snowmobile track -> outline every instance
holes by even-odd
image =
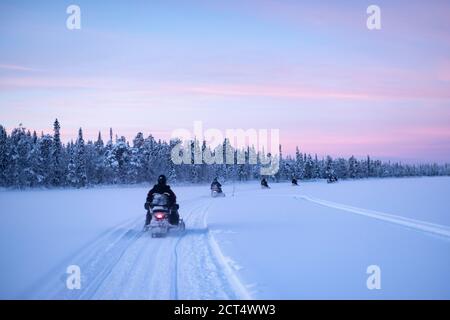
[[[180,242],[182,241],[186,234],[186,230],[184,230],[179,237],[176,242],[174,248],[174,268],[172,284],[172,293],[171,295],[173,300],[178,300],[178,273],[179,255],[178,250]],[[190,211],[189,215],[183,218],[185,221],[189,221],[190,217],[199,209],[203,209],[205,210],[208,208],[201,204]]]
[[[302,195],[304,196],[296,197],[295,198],[304,200],[324,206],[348,212],[384,221],[403,226],[421,232],[440,236],[450,241],[450,227],[446,226],[408,218],[400,216],[377,211],[359,208],[347,205]]]

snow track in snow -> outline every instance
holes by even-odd
[[[249,295],[229,266],[227,261],[210,232],[207,225],[206,220],[208,212],[213,200],[210,200],[206,206],[201,208],[198,212],[192,213],[188,220],[191,225],[184,237],[180,239],[179,246],[179,271],[179,282],[180,280],[179,295],[179,299],[199,299],[249,299]]]
[[[109,271],[131,243],[137,239],[141,234],[133,229],[140,220],[130,219],[101,234],[90,243],[77,251],[60,263],[18,297],[20,298],[29,292],[33,293],[31,297],[53,299],[88,299],[96,284],[98,284],[100,279],[105,278]],[[82,284],[87,283],[85,290],[67,290],[66,285],[67,274],[62,272],[70,265],[76,265],[80,266],[82,275],[81,278]],[[55,278],[54,274],[60,274],[60,276]]]
[[[347,205],[329,201],[315,198],[308,196],[303,196],[295,197],[301,199],[311,202],[324,206],[344,211],[369,217],[376,219],[381,220],[400,225],[406,227],[414,229],[421,232],[428,233],[444,237],[450,240],[450,227],[442,225],[431,223],[424,221],[413,219],[408,218],[396,215],[389,214],[377,211],[359,208]]]

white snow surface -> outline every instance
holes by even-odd
[[[75,190],[56,190],[0,191],[0,299],[272,299],[450,299],[450,214],[448,196],[450,177],[431,178],[375,179],[348,181],[329,184],[323,181],[301,182],[298,188],[286,183],[271,183],[271,189],[262,190],[257,182],[224,184],[225,198],[210,198],[209,186],[173,186],[180,204],[180,212],[186,223],[186,231],[180,234],[174,233],[165,238],[151,238],[150,234],[142,231],[145,212],[143,207],[148,187],[110,187]],[[68,265],[79,265],[81,272],[81,290],[69,290],[66,285]],[[366,271],[369,265],[378,265],[381,271],[381,289],[368,290],[366,283],[369,276]]]

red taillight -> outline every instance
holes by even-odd
[[[165,214],[163,213],[156,213],[155,216],[157,219],[163,219],[165,216]]]

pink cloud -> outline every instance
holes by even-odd
[[[281,139],[281,143],[284,147],[286,152],[291,154],[295,151],[295,147],[299,146],[302,152],[312,153],[316,153],[321,156],[329,154],[333,156],[343,156],[347,157],[353,155],[360,157],[367,155],[378,157],[398,157],[400,155],[405,158],[413,158],[427,160],[431,157],[444,161],[448,161],[447,150],[450,145],[450,128],[434,126],[397,126],[393,128],[385,128],[381,131],[372,129],[368,131],[361,132],[357,130],[354,132],[344,132],[340,130],[330,133],[324,133],[315,129],[303,129],[302,132],[285,132]]]
[[[128,81],[119,79],[102,77],[61,77],[57,76],[53,77],[0,77],[0,89],[4,90],[13,89],[52,89],[56,88],[69,89],[109,89],[114,88],[116,89],[125,88],[133,85],[133,81]]]
[[[98,78],[94,77],[88,78],[10,77],[0,77],[0,91],[34,89],[81,89],[114,90],[114,95],[129,94],[129,99],[161,95],[186,94],[212,96],[235,96],[266,97],[296,99],[360,100],[364,101],[375,100],[402,100],[425,99],[450,99],[450,91],[445,87],[435,85],[424,76],[425,80],[416,81],[410,77],[409,82],[403,83],[404,76],[393,84],[386,81],[389,79],[392,83],[393,78],[387,77],[385,81],[381,75],[376,82],[364,74],[356,74],[350,79],[334,86],[318,84],[305,85],[301,84],[273,84],[269,83],[263,84],[255,84],[247,83],[236,85],[224,83],[212,84],[194,84],[166,83],[141,80],[132,80],[112,78]]]
[[[349,89],[341,89],[337,88],[333,89],[318,86],[314,87],[308,87],[300,85],[296,86],[292,85],[279,86],[273,85],[213,85],[183,86],[176,85],[169,88],[169,91],[180,92],[202,95],[227,96],[247,96],[264,97],[287,98],[312,99],[358,100],[398,100],[421,99],[450,99],[450,93],[446,88],[424,87],[398,88],[385,88]]]
[[[0,64],[0,69],[6,70],[17,71],[32,72],[41,71],[38,69],[32,68],[18,65],[10,64]]]
[[[315,88],[310,88],[279,86],[267,86],[263,85],[259,86],[251,85],[243,85],[239,86],[227,85],[204,85],[200,86],[188,86],[174,87],[175,91],[179,90],[183,92],[205,95],[234,96],[249,96],[270,97],[293,98],[308,98],[331,99],[341,99],[362,100],[370,98],[367,95],[348,92],[335,92],[323,89]]]

